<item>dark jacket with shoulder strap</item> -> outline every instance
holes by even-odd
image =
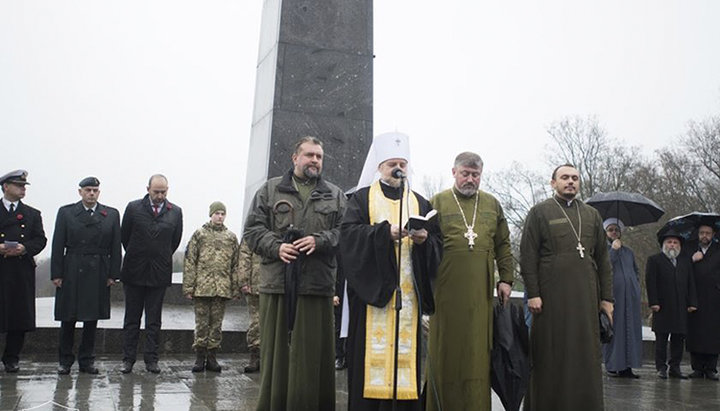
[[[110,318],[110,288],[107,284],[108,279],[118,280],[120,276],[121,252],[120,219],[118,210],[98,203],[93,214],[89,215],[81,201],[61,207],[58,211],[52,244],[51,269],[51,279],[63,279],[62,286],[56,289],[55,310],[55,319],[59,321],[90,321]]]
[[[155,217],[148,194],[144,198],[130,202],[127,206],[123,218],[121,228],[121,241],[126,253],[123,262],[120,278],[123,283],[139,286],[155,287],[171,285],[172,275],[172,258],[173,254],[180,244],[183,226],[182,211],[180,207],[166,200],[162,209]]]
[[[27,252],[19,256],[4,258],[0,256],[0,334],[9,331],[30,331],[35,329],[35,270],[36,264],[33,257],[43,250],[47,242],[42,223],[41,212],[25,204],[20,201],[12,214],[0,202],[0,243],[12,241],[22,244]]]
[[[298,294],[305,295],[334,296],[337,265],[336,250],[339,240],[339,226],[345,210],[345,195],[338,187],[326,181],[320,176],[305,205],[292,183],[292,169],[285,175],[268,180],[255,194],[245,225],[244,237],[251,249],[262,257],[259,273],[260,277],[259,289],[261,293],[283,294],[285,265],[278,255],[283,235],[291,224],[303,231],[305,235],[313,235],[316,242],[316,250],[304,258],[299,279]]]

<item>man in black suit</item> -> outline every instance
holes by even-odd
[[[693,273],[697,290],[698,308],[697,312],[689,314],[688,325],[687,349],[690,353],[693,372],[690,377],[718,381],[717,363],[720,350],[720,299],[720,246],[712,240],[715,234],[713,226],[710,222],[701,223],[698,229],[698,242],[688,248],[688,254],[693,262]]]
[[[0,333],[6,333],[6,343],[2,359],[6,373],[16,373],[19,369],[19,354],[22,348],[26,331],[32,331],[36,328],[35,317],[35,265],[34,256],[44,249],[47,241],[44,232],[40,212],[20,201],[25,197],[28,173],[24,170],[15,170],[0,177],[3,195],[0,210]]]
[[[57,372],[61,375],[69,374],[75,357],[72,351],[76,321],[83,321],[83,332],[78,354],[79,369],[81,373],[98,374],[99,370],[94,365],[94,355],[95,337],[98,319],[110,319],[110,286],[119,278],[121,261],[120,220],[118,210],[98,203],[100,181],[94,177],[88,177],[80,181],[78,192],[82,201],[61,207],[58,212],[52,243],[51,270],[51,278],[56,288],[55,311],[55,319],[62,322],[59,338],[59,366]]]
[[[160,373],[157,352],[161,325],[162,305],[166,288],[171,285],[172,275],[172,257],[181,240],[183,224],[181,207],[167,201],[168,182],[165,176],[157,174],[150,178],[147,189],[148,194],[144,198],[130,202],[127,206],[123,218],[121,229],[121,241],[126,252],[120,276],[125,294],[125,311],[122,373],[131,373],[136,359],[140,322],[144,307],[146,338],[144,345],[144,359],[147,372]]]
[[[697,303],[694,279],[690,260],[686,258],[679,258],[683,237],[673,230],[663,228],[658,234],[658,239],[662,247],[662,252],[649,257],[646,266],[646,283],[648,303],[652,311],[652,329],[656,334],[655,349],[655,360],[658,377],[665,380],[668,376],[667,367],[669,363],[669,374],[670,378],[687,379],[686,375],[681,373],[680,364],[683,352],[685,335],[687,334],[687,321],[688,313],[694,312],[697,308]],[[667,343],[669,337],[671,357],[667,365]]]

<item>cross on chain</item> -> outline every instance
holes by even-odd
[[[478,235],[473,231],[473,227],[471,226],[467,227],[467,231],[468,232],[464,233],[464,237],[468,240],[468,245],[471,251],[473,249],[475,242],[474,244],[474,240]]]
[[[578,242],[578,244],[576,248],[576,250],[578,250],[580,258],[584,258],[584,254],[585,248],[581,243],[582,242]]]

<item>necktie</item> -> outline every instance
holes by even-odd
[[[158,205],[153,204],[153,208],[154,216],[158,216],[159,212],[159,208]]]
[[[12,203],[10,204],[9,213],[13,213],[15,209],[14,203]]]
[[[676,258],[672,258],[671,261],[673,265],[674,266],[676,267],[677,266],[677,262]]]
[[[88,214],[91,216],[93,215],[93,210],[91,209],[87,209]]]

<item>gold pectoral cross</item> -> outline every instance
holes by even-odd
[[[469,226],[471,227],[467,227],[467,231],[468,232],[464,233],[464,237],[468,240],[468,245],[470,250],[472,250],[474,246],[475,245],[474,240],[478,235],[473,231],[473,227]]]
[[[578,244],[576,248],[578,250],[580,258],[584,258],[584,251],[585,249],[581,243],[582,242],[578,242]]]

